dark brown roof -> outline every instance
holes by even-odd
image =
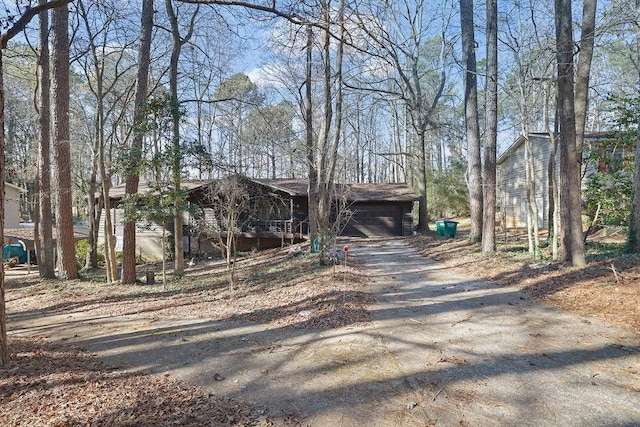
[[[291,196],[306,196],[308,189],[308,179],[253,179],[257,182],[288,194]]]
[[[350,184],[336,184],[336,191],[341,194],[344,194],[349,201],[354,202],[390,201],[407,202],[412,202],[418,200],[418,198],[410,186],[405,183],[354,183]],[[293,197],[302,197],[307,195],[308,183],[308,179],[251,179],[253,181],[271,188],[275,191],[279,191]],[[212,181],[206,180],[201,181],[186,181],[182,182],[182,188],[188,191],[192,191],[207,185]],[[110,190],[110,198],[113,200],[119,200],[125,195],[125,185],[114,186]],[[149,186],[141,183],[137,192],[143,193],[149,191]]]
[[[348,200],[354,202],[393,201],[400,201],[411,202],[419,199],[408,184],[404,183],[353,183],[351,184],[336,184],[336,192],[345,195]],[[260,179],[255,180],[276,190],[283,191],[292,196],[307,196],[308,183],[307,179]]]
[[[185,181],[181,182],[181,188],[187,191],[191,191],[207,185],[212,182],[209,180],[196,180],[194,181]],[[124,184],[111,187],[109,193],[110,199],[118,201],[124,197],[126,188],[125,183]],[[145,183],[140,183],[138,187],[138,193],[146,193],[150,191],[151,186]]]
[[[346,193],[347,199],[351,201],[395,201],[412,202],[418,200],[418,198],[410,186],[405,183],[355,183],[351,184],[337,184],[337,191],[342,191],[343,188]]]

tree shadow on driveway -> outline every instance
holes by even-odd
[[[558,309],[535,303],[513,288],[501,287],[452,273],[438,264],[420,257],[406,245],[396,242],[378,247],[351,247],[367,264],[368,291],[376,297],[370,308],[371,323],[332,329],[305,329],[237,321],[133,316],[88,318],[78,314],[11,322],[12,334],[42,335],[83,347],[102,356],[106,362],[125,370],[165,373],[209,389],[217,394],[252,402],[276,414],[296,413],[305,425],[323,426],[344,425],[452,425],[640,425],[640,347],[637,336],[607,327],[594,319],[576,316]]]

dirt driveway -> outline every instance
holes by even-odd
[[[550,307],[530,302],[525,295],[512,288],[495,286],[450,272],[445,267],[420,257],[413,249],[396,240],[384,245],[351,247],[367,264],[369,287],[377,300],[371,307],[371,325],[327,330],[300,330],[242,322],[155,318],[140,316],[87,317],[80,314],[48,315],[33,317],[9,316],[9,326],[13,334],[42,335],[54,341],[72,342],[101,355],[107,363],[128,370],[148,370],[169,375],[206,388],[219,395],[241,399],[265,408],[272,420],[286,419],[287,414],[295,414],[306,426],[523,425],[640,425],[640,336],[605,326],[594,318],[581,317]]]

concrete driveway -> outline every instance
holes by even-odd
[[[496,286],[450,272],[445,267],[425,259],[399,240],[376,246],[352,245],[349,251],[366,260],[370,292],[375,295],[371,324],[331,330],[283,329],[268,325],[200,319],[172,319],[137,316],[89,318],[79,313],[28,317],[17,314],[8,317],[11,333],[43,336],[81,345],[121,369],[164,373],[208,389],[217,394],[245,400],[264,408],[277,425],[293,413],[307,426],[410,426],[441,425],[498,426],[505,425],[640,426],[640,336],[603,325],[598,319],[582,317],[531,301],[514,288]]]

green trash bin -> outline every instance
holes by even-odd
[[[449,220],[445,220],[443,221],[444,225],[444,234],[442,235],[449,237],[454,237],[456,236],[457,226],[458,222]]]
[[[436,235],[439,236],[445,236],[445,221],[441,220],[439,220],[435,222],[436,226]]]

